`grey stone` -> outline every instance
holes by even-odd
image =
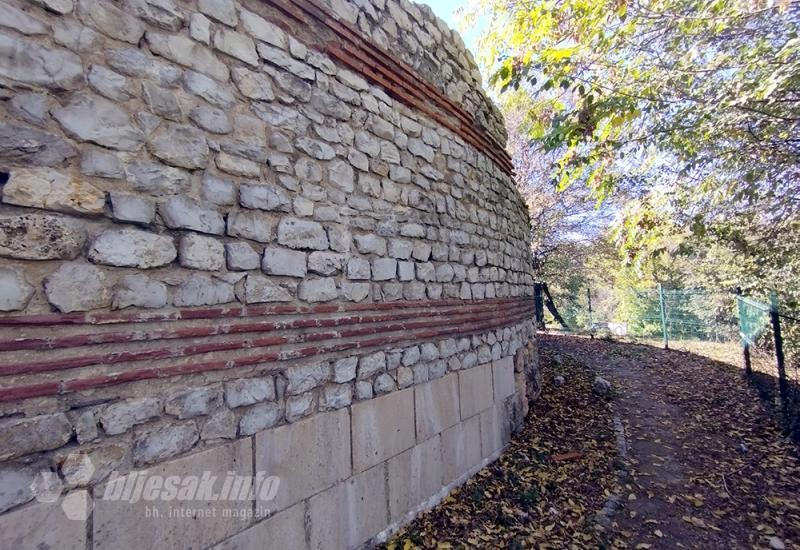
[[[241,9],[240,12],[243,28],[247,32],[259,40],[284,49],[287,47],[288,43],[285,33],[276,25],[245,9]]]
[[[300,137],[295,140],[295,146],[302,151],[312,157],[321,160],[329,160],[335,157],[335,151],[331,146],[321,141],[306,137]]]
[[[285,302],[293,300],[291,294],[284,288],[274,283],[266,276],[249,274],[245,282],[245,302],[250,303],[277,302]]]
[[[372,399],[374,394],[373,391],[373,385],[371,381],[365,380],[360,380],[356,382],[356,397],[360,400],[365,400]]]
[[[105,195],[101,190],[86,182],[59,172],[44,168],[16,169],[11,172],[9,181],[2,189],[2,199],[4,203],[64,212],[82,214],[100,214],[104,212]]]
[[[348,227],[343,224],[332,224],[327,226],[327,233],[331,249],[337,252],[348,253],[350,252],[352,241],[352,236]]]
[[[435,360],[439,358],[439,348],[435,344],[431,343],[424,343],[420,346],[421,354],[421,360],[427,362]]]
[[[99,417],[101,425],[106,433],[110,435],[115,435],[123,433],[127,431],[135,425],[143,423],[160,416],[161,412],[161,403],[158,399],[152,398],[144,397],[142,398],[132,398],[108,405],[105,409],[102,410]]]
[[[30,214],[0,216],[0,256],[32,260],[65,259],[73,259],[79,254],[86,239],[85,231],[79,223],[71,219],[45,215]]]
[[[177,252],[171,237],[134,229],[121,228],[112,228],[104,231],[93,241],[87,255],[90,260],[96,263],[124,267],[136,267],[143,269],[162,266],[170,263],[176,258]]]
[[[309,254],[308,261],[308,269],[313,273],[325,276],[329,276],[337,274],[343,269],[346,258],[343,254],[328,252],[323,252],[317,251]]]
[[[190,175],[187,171],[148,161],[140,161],[125,165],[126,178],[133,190],[157,196],[179,194],[188,191],[191,184]]]
[[[112,69],[128,76],[151,79],[163,86],[172,86],[179,80],[183,73],[182,69],[171,64],[149,55],[142,50],[135,48],[117,48],[106,50],[105,54],[107,62]]]
[[[77,154],[74,148],[64,140],[54,135],[17,125],[0,122],[0,161],[27,166],[58,166]]]
[[[330,369],[327,363],[314,363],[314,364],[298,366],[290,366],[286,371],[286,375],[288,383],[286,390],[288,395],[298,395],[309,391],[329,381],[330,379]]]
[[[377,373],[385,371],[387,366],[386,354],[381,351],[368,355],[364,356],[359,359],[358,374],[358,379],[361,380],[368,378]]]
[[[53,38],[55,43],[66,47],[76,52],[84,53],[94,51],[102,47],[104,39],[99,33],[73,19],[67,18],[59,18],[53,24]]]
[[[170,35],[148,31],[146,34],[146,38],[152,52],[178,64],[191,68],[198,72],[209,76],[220,81],[226,81],[230,75],[227,66],[216,57],[209,49],[187,37],[179,35]]]
[[[175,196],[160,205],[159,212],[168,228],[187,229],[205,233],[222,235],[225,230],[225,223],[221,214],[215,210],[202,204],[195,200],[184,196]]]
[[[121,221],[148,224],[152,223],[155,216],[155,205],[154,201],[135,195],[118,192],[110,192],[110,199],[113,219]]]
[[[278,242],[282,245],[297,249],[327,250],[329,247],[329,243],[327,235],[322,225],[316,222],[294,218],[284,218],[279,222],[278,229]]]
[[[415,271],[414,262],[406,261],[398,261],[398,277],[400,281],[412,281],[415,275]]]
[[[210,103],[222,109],[230,109],[236,101],[231,91],[219,83],[203,74],[192,71],[188,71],[183,79],[183,83],[187,91],[201,97]]]
[[[206,139],[202,133],[193,127],[171,123],[162,129],[148,140],[148,147],[151,153],[168,164],[188,169],[203,168],[207,165],[209,157],[209,149]]]
[[[356,249],[363,254],[375,254],[381,256],[385,256],[387,251],[386,240],[373,234],[364,234],[362,235],[356,235],[354,238]]]
[[[0,421],[0,430],[4,434],[0,441],[0,461],[36,452],[55,449],[62,446],[72,437],[72,427],[66,416],[62,413],[56,413],[31,417],[7,419]]]
[[[328,180],[333,186],[347,193],[354,191],[354,172],[352,166],[348,163],[339,159],[337,159],[330,162],[328,166]]]
[[[119,159],[115,153],[95,148],[88,148],[82,152],[80,168],[82,174],[104,178],[117,179],[125,178],[125,172]]]
[[[415,223],[408,223],[401,226],[400,231],[401,235],[406,237],[425,238],[425,228],[421,224]]]
[[[369,261],[363,258],[353,257],[348,261],[347,268],[347,278],[351,280],[369,280],[371,277],[371,267]]]
[[[142,92],[143,98],[151,111],[159,116],[173,121],[180,122],[183,118],[183,110],[179,101],[175,93],[152,82],[146,81],[142,83]]]
[[[416,274],[417,278],[421,281],[434,281],[436,278],[436,269],[433,263],[429,262],[422,262],[416,264]]]
[[[126,77],[108,69],[100,65],[91,65],[90,69],[87,75],[87,79],[91,88],[101,95],[107,98],[121,102],[128,100],[132,97],[131,89],[131,85]]]
[[[225,383],[225,401],[228,407],[233,408],[251,405],[259,402],[268,401],[272,401],[276,399],[276,394],[274,380],[271,376],[266,378],[250,378],[233,380]]]
[[[194,306],[213,305],[227,303],[235,301],[233,285],[224,281],[216,280],[205,275],[197,274],[192,274],[189,278],[180,285],[175,291],[173,297],[173,304],[176,306]]]
[[[380,152],[380,144],[377,138],[364,130],[356,132],[355,137],[355,148],[373,158],[378,156]]]
[[[24,276],[15,270],[4,267],[0,269],[0,311],[14,311],[24,309],[34,294],[35,288],[25,280]]]
[[[257,68],[259,59],[255,44],[249,36],[227,29],[219,29],[214,33],[212,41],[214,48],[242,61]]]
[[[282,415],[280,407],[277,403],[272,403],[268,402],[255,405],[249,408],[240,420],[239,427],[239,432],[241,436],[253,435],[258,432],[274,426],[281,420]]]
[[[0,76],[19,82],[55,89],[75,90],[81,87],[85,81],[83,69],[80,57],[70,51],[60,48],[48,48],[18,37],[0,32]]]
[[[200,387],[181,391],[169,397],[165,403],[165,413],[176,416],[180,419],[192,418],[200,416],[206,416],[210,414],[222,404],[222,393],[221,389],[212,387]]]
[[[274,185],[262,184],[242,184],[240,187],[240,204],[245,207],[264,210],[289,212],[291,209],[291,200],[288,194],[282,189]]]
[[[565,385],[566,384],[566,380],[564,376],[560,375],[556,375],[553,380],[556,387],[560,387]]]
[[[89,264],[76,262],[62,264],[57,270],[45,279],[44,288],[48,301],[61,312],[84,311],[101,308],[108,307],[111,301],[110,286],[104,272],[100,269]]]
[[[190,16],[189,27],[190,37],[207,45],[210,44],[210,27],[211,23],[210,20],[200,13],[192,13]]]
[[[431,245],[423,241],[415,241],[413,244],[412,257],[416,260],[423,262],[427,262],[430,257],[431,251]]]
[[[127,9],[139,18],[151,24],[167,30],[177,31],[181,28],[183,21],[183,15],[177,5],[171,0],[125,0],[125,5]]]
[[[341,281],[341,288],[342,296],[347,300],[356,302],[360,302],[369,296],[370,290],[370,283],[366,282],[360,283],[355,283],[347,281]]]
[[[208,172],[204,172],[201,188],[202,194],[205,199],[217,205],[228,206],[236,204],[238,193],[236,185],[232,182],[218,177]]]
[[[99,433],[97,424],[99,409],[95,408],[84,408],[73,412],[70,416],[68,412],[68,416],[73,425],[77,440],[80,445],[97,439]]]
[[[261,261],[259,254],[249,243],[243,242],[230,242],[225,244],[225,250],[228,270],[243,271],[258,269],[260,265]]]
[[[324,388],[322,398],[321,405],[324,410],[335,410],[349,406],[353,400],[353,389],[351,384],[327,384]]]
[[[402,259],[409,259],[412,253],[413,245],[410,241],[401,239],[390,239],[388,243],[388,255],[393,258]]]
[[[612,386],[610,382],[604,378],[600,376],[595,376],[593,381],[592,388],[593,392],[601,396],[606,396],[610,394],[612,390]]]
[[[402,357],[402,362],[403,366],[410,366],[414,365],[419,361],[421,356],[421,352],[419,346],[413,346],[404,350]]]
[[[315,72],[312,67],[291,57],[287,52],[280,48],[261,43],[257,47],[259,56],[270,63],[285,70],[291,75],[295,75],[301,79],[313,81],[315,77]]]
[[[288,397],[286,400],[286,412],[285,414],[287,422],[294,422],[312,413],[314,406],[314,395],[310,392],[300,395]]]
[[[237,26],[238,20],[236,6],[233,0],[199,0],[198,5],[198,9],[204,14],[220,22],[233,27]]]
[[[97,0],[78,0],[78,16],[83,23],[112,38],[133,44],[137,44],[144,34],[145,27],[138,19],[112,4]]]
[[[358,362],[358,358],[354,356],[337,360],[333,365],[333,381],[339,384],[349,382],[355,379],[356,373],[356,369]]]
[[[32,93],[16,93],[6,105],[10,114],[15,117],[35,125],[43,126],[46,122],[49,115],[49,99],[46,94]]]
[[[237,420],[235,414],[231,411],[227,409],[220,409],[209,418],[202,428],[200,436],[202,440],[223,439],[231,439],[236,437],[237,429]]]
[[[372,280],[377,281],[382,281],[395,279],[397,276],[397,262],[395,259],[383,258],[373,260],[372,265]]]
[[[441,264],[436,267],[436,280],[439,282],[448,282],[453,280],[454,276],[454,271],[453,267],[449,264]]]
[[[233,129],[231,121],[223,110],[205,105],[201,105],[190,110],[189,118],[196,124],[203,129],[216,134],[225,134],[230,133]]]
[[[333,300],[338,297],[338,292],[334,278],[321,278],[319,279],[308,279],[301,282],[298,291],[298,295],[301,300],[308,302],[325,302]]]
[[[37,4],[45,8],[50,11],[64,15],[71,13],[73,11],[74,5],[73,0],[32,0]]]
[[[133,460],[135,465],[144,465],[164,460],[187,451],[192,448],[199,438],[197,426],[193,421],[183,423],[164,426],[143,435],[135,440],[133,448]]]
[[[227,233],[231,236],[240,237],[253,240],[260,242],[269,242],[272,240],[273,228],[273,223],[267,214],[253,211],[237,211],[229,214],[228,219]]]
[[[262,269],[269,274],[304,278],[307,272],[307,257],[306,253],[298,251],[275,247],[270,247],[265,249],[263,257]]]
[[[108,100],[96,95],[86,93],[74,95],[67,105],[53,111],[53,116],[68,134],[79,140],[92,142],[109,148],[127,151],[134,151],[140,148],[145,139],[142,132],[133,126],[127,113],[121,108]]]
[[[223,243],[213,238],[190,233],[182,236],[179,245],[179,258],[181,266],[189,268],[211,271],[217,271],[222,269],[225,264],[225,251]]]
[[[28,502],[34,498],[34,488],[37,474],[30,467],[13,464],[7,464],[0,466],[0,513],[19,505]]]
[[[240,67],[236,67],[231,70],[231,74],[234,82],[242,94],[249,99],[268,101],[273,101],[275,98],[271,83],[267,75]]]
[[[150,308],[161,308],[167,305],[167,288],[165,284],[161,282],[152,280],[145,275],[141,274],[130,274],[122,277],[113,289],[113,294],[112,309],[122,309],[131,306]]]
[[[396,388],[396,384],[394,380],[390,375],[386,373],[382,373],[375,378],[374,385],[374,391],[376,395],[386,394],[395,390]]]

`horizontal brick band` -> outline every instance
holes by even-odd
[[[456,134],[487,156],[507,175],[513,175],[513,162],[502,144],[476,123],[473,116],[449,98],[440,90],[419,76],[416,71],[365,37],[350,24],[337,18],[329,8],[316,0],[262,0],[307,28],[314,25],[332,33],[332,38],[321,45],[312,45],[335,59],[339,63],[384,89],[386,93],[410,107],[424,113]]]
[[[71,316],[6,317],[0,325],[0,402],[61,394],[138,381],[272,363],[337,352],[362,350],[383,346],[421,342],[435,338],[470,335],[517,324],[530,317],[533,307],[526,298],[473,301],[446,300],[438,301],[335,305],[311,307],[278,306],[222,308],[150,314],[115,314]],[[61,380],[43,380],[42,376],[51,377],[55,374],[92,366],[92,373]],[[204,358],[205,354],[233,353],[247,351],[232,358]],[[46,336],[54,327],[75,333],[55,337]],[[116,328],[112,331],[98,332],[96,328],[111,320]],[[141,362],[163,362],[171,359],[184,362],[144,367]],[[69,321],[59,326],[58,317],[66,317]],[[21,326],[30,335],[20,335]],[[199,355],[200,361],[185,361]],[[227,338],[211,342],[212,337]],[[139,348],[130,349],[134,342]],[[146,323],[158,325],[151,328]]]

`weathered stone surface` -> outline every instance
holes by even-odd
[[[343,269],[346,257],[342,254],[330,252],[325,252],[316,251],[308,255],[308,270],[319,275],[328,276],[335,275]]]
[[[365,472],[358,474],[309,500],[308,509],[310,528],[310,540],[312,548],[323,548],[329,545],[338,548],[357,548],[381,531],[388,523],[385,465],[381,465]]]
[[[211,271],[216,271],[221,270],[225,263],[225,251],[223,243],[213,238],[194,234],[188,234],[181,237],[179,244],[179,258],[181,266],[196,269]]]
[[[354,235],[354,240],[356,248],[361,254],[375,254],[381,256],[386,255],[387,248],[385,239],[381,237],[371,234]]]
[[[443,475],[443,483],[448,484],[465,475],[476,467],[480,463],[481,457],[480,417],[476,415],[444,431],[441,436]]]
[[[404,515],[436,494],[442,488],[442,468],[441,445],[440,436],[435,436],[390,459],[387,464],[390,520],[394,522],[401,520]]]
[[[350,425],[349,410],[342,409],[337,411],[317,415],[301,421],[257,434],[255,441],[255,466],[257,471],[264,471],[281,478],[281,488],[273,501],[262,503],[276,511],[282,510],[350,476]]]
[[[180,122],[183,117],[183,109],[175,93],[160,86],[154,83],[145,81],[142,85],[143,98],[151,111],[159,116],[173,121]]]
[[[146,161],[139,161],[126,165],[125,170],[127,180],[133,190],[157,196],[178,194],[187,191],[190,185],[190,174],[184,170],[167,166],[162,164]]]
[[[190,16],[189,27],[190,37],[207,45],[210,44],[210,29],[211,21],[206,17],[199,13],[192,13]]]
[[[55,449],[65,444],[70,439],[72,432],[72,427],[66,416],[61,413],[22,418],[13,418],[0,421],[0,429],[4,435],[0,440],[0,460],[22,456],[30,453]]]
[[[459,404],[459,386],[457,373],[453,373],[446,376],[415,387],[416,427],[417,441],[424,441],[452,426],[460,421]]]
[[[44,288],[48,301],[60,311],[64,313],[75,311],[84,311],[101,308],[108,307],[111,301],[110,283],[102,270],[92,265],[77,262],[63,264],[53,273],[45,279]]]
[[[152,223],[155,216],[155,202],[151,200],[132,194],[113,192],[109,194],[113,218],[120,221],[135,222],[146,224]]]
[[[382,351],[378,351],[361,357],[358,362],[358,378],[363,379],[371,377],[372,375],[386,370],[387,364],[386,354]]]
[[[88,258],[95,263],[124,267],[137,267],[143,269],[165,265],[173,261],[177,257],[177,252],[171,237],[134,229],[108,229],[100,234],[93,242],[88,252]]]
[[[105,53],[107,62],[111,68],[118,72],[129,76],[154,80],[161,86],[173,86],[180,78],[183,72],[180,68],[149,55],[142,50],[128,47],[124,48],[108,49]]]
[[[90,498],[85,490],[70,492],[55,502],[36,503],[0,516],[0,547],[12,549],[31,548],[57,548],[65,550],[84,550],[87,545],[87,530],[86,519],[89,515]]]
[[[291,208],[291,200],[288,194],[282,189],[276,186],[265,184],[244,184],[240,186],[240,204],[246,208],[261,209],[261,210],[289,212]]]
[[[353,467],[355,472],[361,472],[400,453],[413,446],[415,442],[413,387],[355,404],[351,407],[353,448]]]
[[[276,25],[245,9],[240,9],[242,25],[246,31],[257,39],[277,47],[286,48],[288,44],[286,34]]]
[[[31,468],[11,463],[0,466],[0,513],[20,504],[26,503],[34,498],[34,486],[36,479],[36,473]]]
[[[203,168],[208,164],[209,156],[209,149],[206,139],[203,134],[193,127],[175,124],[168,124],[160,129],[160,131],[148,140],[148,148],[152,154],[171,165],[188,169]]]
[[[515,393],[514,366],[512,356],[509,356],[502,359],[492,362],[492,370],[494,393],[494,400],[498,402]]]
[[[23,38],[0,32],[0,76],[19,82],[55,89],[73,90],[81,87],[84,82],[83,69],[80,57],[70,51],[60,48],[47,48]]]
[[[305,538],[305,513],[303,504],[298,504],[292,507],[258,523],[216,546],[214,550],[257,550],[263,548],[264,541],[268,541],[271,546],[277,549],[305,550],[308,548]]]
[[[327,235],[322,225],[316,222],[292,218],[284,218],[279,222],[278,229],[278,242],[282,245],[297,249],[327,250],[329,247],[329,243]]]
[[[181,65],[192,68],[196,71],[210,76],[215,79],[222,81],[227,80],[229,75],[227,66],[216,57],[209,49],[187,37],[176,35],[170,35],[148,31],[145,36],[152,52]]]
[[[146,276],[141,274],[130,274],[122,277],[114,287],[112,307],[115,309],[121,309],[131,306],[149,308],[163,308],[167,303],[167,288],[165,284],[158,281],[152,280]]]
[[[331,146],[321,141],[306,137],[302,137],[295,140],[295,146],[302,151],[312,157],[321,160],[329,160],[335,157],[335,151]]]
[[[183,423],[164,426],[147,433],[135,439],[133,450],[133,459],[135,465],[144,465],[158,462],[187,451],[192,448],[199,438],[199,434],[195,423],[191,421]]]
[[[373,260],[372,265],[372,279],[376,281],[394,280],[397,276],[397,262],[395,259],[383,258]]]
[[[203,74],[189,70],[184,77],[184,85],[186,90],[204,99],[210,103],[222,109],[228,109],[234,104],[235,99],[229,88]]]
[[[9,181],[2,189],[2,199],[5,203],[65,212],[83,214],[100,214],[104,211],[105,194],[91,184],[49,169],[16,169],[11,174]]]
[[[113,179],[121,179],[126,176],[119,158],[116,154],[102,149],[90,148],[82,152],[80,168],[82,174],[92,176]]]
[[[50,11],[64,15],[73,12],[74,4],[73,0],[33,0],[35,3],[40,5]]]
[[[165,413],[176,416],[180,419],[185,419],[208,415],[221,405],[222,399],[222,392],[220,388],[212,387],[200,387],[181,391],[169,397],[165,403]]]
[[[40,126],[44,125],[49,115],[49,99],[46,94],[30,93],[16,93],[10,100],[7,105],[8,110],[11,115],[27,122]]]
[[[0,121],[0,160],[14,165],[35,166],[59,166],[77,154],[74,148],[64,140],[52,134]]]
[[[198,3],[198,9],[204,14],[220,22],[233,27],[237,26],[238,20],[236,6],[232,0],[200,0]]]
[[[314,81],[314,69],[308,65],[293,58],[286,52],[282,49],[261,43],[258,46],[258,55],[262,58],[271,63],[288,71],[280,74],[289,74],[305,80]],[[281,76],[279,75],[278,79],[279,85]]]
[[[217,234],[223,234],[225,230],[225,221],[219,212],[187,197],[177,196],[169,199],[159,206],[159,213],[168,227],[194,230],[202,233]]]
[[[75,220],[46,215],[30,214],[0,216],[0,256],[32,260],[65,259],[73,259],[78,255],[86,239],[86,233]]]
[[[330,162],[328,169],[328,178],[331,185],[345,192],[352,192],[354,189],[354,171],[351,165],[344,161],[338,159]]]
[[[232,439],[236,437],[238,426],[237,418],[233,412],[225,408],[219,410],[210,417],[203,426],[201,433],[201,439],[205,440],[222,439]]]
[[[109,99],[117,101],[124,101],[132,97],[130,83],[126,77],[99,65],[92,65],[87,76],[88,81],[91,88],[101,95]]]
[[[161,412],[161,403],[158,399],[152,398],[131,398],[108,406],[100,413],[100,422],[105,432],[111,435],[121,434],[127,431],[135,425],[139,424],[158,417]]]
[[[190,111],[189,118],[201,128],[212,133],[219,134],[225,134],[230,133],[233,129],[231,121],[223,110],[205,105],[200,105]]]
[[[298,297],[302,300],[308,302],[325,302],[335,300],[338,296],[338,290],[336,286],[335,279],[331,278],[322,278],[318,279],[306,279],[300,283],[298,291]]]
[[[465,420],[482,411],[488,408],[492,405],[494,395],[492,383],[492,373],[491,364],[486,364],[467,370],[463,370],[458,373],[460,402],[461,418]]]
[[[127,151],[134,151],[140,148],[144,140],[144,134],[133,125],[127,113],[114,103],[102,97],[86,93],[74,95],[69,103],[63,107],[53,111],[53,116],[67,133],[76,139],[84,141],[89,141],[109,148]]]
[[[260,212],[250,211],[239,211],[229,214],[228,219],[227,231],[228,235],[240,237],[260,242],[270,242],[273,237],[273,221],[265,214]]]
[[[222,206],[229,206],[237,203],[238,191],[236,185],[232,182],[209,173],[205,172],[203,176],[202,185],[202,194],[204,198],[214,204]]]
[[[225,29],[218,29],[213,36],[213,47],[218,50],[242,61],[254,67],[258,67],[258,55],[253,40],[246,35],[233,31]]]
[[[250,303],[275,302],[284,302],[292,300],[292,295],[285,289],[272,281],[268,278],[261,275],[255,275],[251,274],[247,276],[245,284],[245,302]]]
[[[282,413],[280,407],[277,403],[260,403],[249,408],[240,419],[239,430],[240,435],[252,435],[268,428],[275,426],[282,418]]]
[[[250,405],[260,402],[275,400],[276,394],[274,380],[271,376],[266,378],[252,378],[232,380],[225,383],[225,401],[228,407],[233,408]]]
[[[271,83],[268,76],[262,73],[250,71],[241,67],[237,67],[230,70],[233,80],[241,93],[246,97],[256,100],[271,101],[275,99],[275,95],[273,91]]]
[[[235,301],[233,285],[224,281],[213,279],[205,275],[193,274],[176,289],[173,296],[173,302],[175,306],[192,306],[213,305],[231,302]]]
[[[13,269],[7,268],[0,268],[0,311],[14,311],[24,309],[34,294],[35,288],[25,280],[22,274]]]
[[[245,271],[258,269],[261,263],[261,258],[259,254],[249,243],[243,242],[230,242],[225,244],[225,253],[228,270]]]
[[[145,28],[141,21],[110,3],[98,0],[78,0],[78,15],[83,23],[112,38],[136,45],[144,34]]]
[[[330,379],[330,369],[328,363],[316,363],[314,364],[289,367],[286,371],[286,376],[288,381],[287,394],[294,395],[298,395],[309,391],[321,385]]]
[[[264,250],[262,268],[266,274],[296,277],[304,277],[307,272],[307,253],[276,247],[269,247]]]
[[[350,301],[359,302],[368,297],[370,292],[370,283],[365,282],[359,283],[354,283],[346,281],[341,281],[341,292],[343,298]]]
[[[128,10],[144,21],[164,29],[176,31],[181,28],[183,21],[183,15],[177,5],[171,0],[125,0],[125,5]]]
[[[352,403],[353,395],[352,385],[348,384],[327,384],[324,388],[320,405],[322,410],[336,410],[348,406]]]

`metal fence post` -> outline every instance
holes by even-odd
[[[744,329],[742,325],[743,309],[741,295],[742,297],[742,291],[740,287],[736,287],[736,298],[738,314],[738,321],[740,333],[740,337],[742,341],[745,372],[745,376],[750,377],[752,374],[752,368],[750,350],[750,345],[744,333]]]
[[[783,340],[781,332],[780,319],[777,300],[776,296],[771,294],[770,315],[773,331],[777,367],[779,379],[779,390],[784,418],[787,418],[788,408],[788,384],[785,367],[785,360],[783,348]]]
[[[669,342],[668,331],[666,321],[666,309],[663,288],[661,283],[659,283],[658,286],[659,297],[660,313],[663,337],[664,349],[669,349]]]

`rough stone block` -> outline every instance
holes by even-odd
[[[2,515],[0,515],[0,549],[42,549],[57,548],[61,550],[85,550],[87,543],[86,539],[87,531],[86,521],[89,515],[90,500],[86,491],[74,491],[52,503],[35,503]],[[64,511],[68,511],[74,519],[70,519]]]
[[[277,247],[270,247],[265,249],[263,257],[262,268],[264,272],[273,275],[279,275],[303,278],[307,272],[307,254],[303,252]]]
[[[342,548],[357,548],[374,536],[388,525],[388,515],[386,493],[385,465],[381,464],[373,468],[358,474],[309,500],[310,545],[311,549]]]
[[[63,445],[70,439],[72,432],[72,427],[66,416],[62,413],[57,413],[24,418],[15,418],[7,419],[0,423],[0,433],[4,434],[0,440],[0,460],[36,452],[54,449]]]
[[[481,431],[481,453],[484,458],[489,456],[501,449],[504,445],[510,441],[511,433],[511,426],[504,405],[500,404],[497,404],[479,414]]]
[[[263,550],[267,548],[273,548],[277,550],[303,550],[308,548],[305,538],[305,511],[303,502],[274,515],[262,521],[214,547],[214,550]]]
[[[478,413],[490,407],[493,402],[492,369],[491,364],[486,364],[467,370],[463,370],[458,373],[459,379],[460,407],[462,420],[465,420]]]
[[[93,532],[94,548],[98,550],[124,548],[205,548],[223,540],[242,530],[247,525],[241,520],[232,518],[224,512],[253,506],[251,500],[168,500],[160,498],[153,500],[142,499],[135,503],[122,499],[112,499],[116,488],[130,477],[138,475],[135,471],[125,476],[111,480],[95,489],[95,504],[93,520]],[[238,476],[252,476],[252,438],[247,438],[192,454],[186,457],[149,467],[147,476],[178,476],[184,480],[188,476],[203,476],[205,472],[217,478],[213,486],[214,491],[221,491],[225,477],[231,472]],[[169,509],[183,509],[188,512],[184,517],[169,516]]]
[[[281,486],[274,500],[262,504],[278,512],[327,488],[348,477],[351,473],[350,450],[350,417],[348,408],[332,412],[320,414],[289,425],[256,434],[256,470],[280,477]]]
[[[361,472],[402,452],[414,445],[415,440],[413,387],[352,405],[352,414],[353,467],[355,472]]]
[[[390,522],[397,522],[409,511],[434,495],[442,488],[442,469],[441,440],[438,435],[394,457],[388,461],[388,479]]]
[[[515,389],[514,369],[513,358],[510,356],[492,362],[492,369],[494,392],[494,401],[501,401],[514,393]]]
[[[422,442],[452,426],[460,421],[459,410],[459,385],[457,372],[416,387],[415,392],[416,424],[416,433],[417,441]]]
[[[446,485],[454,481],[476,467],[482,460],[481,451],[480,420],[479,416],[474,416],[444,431],[441,436],[443,475],[443,484]]]

